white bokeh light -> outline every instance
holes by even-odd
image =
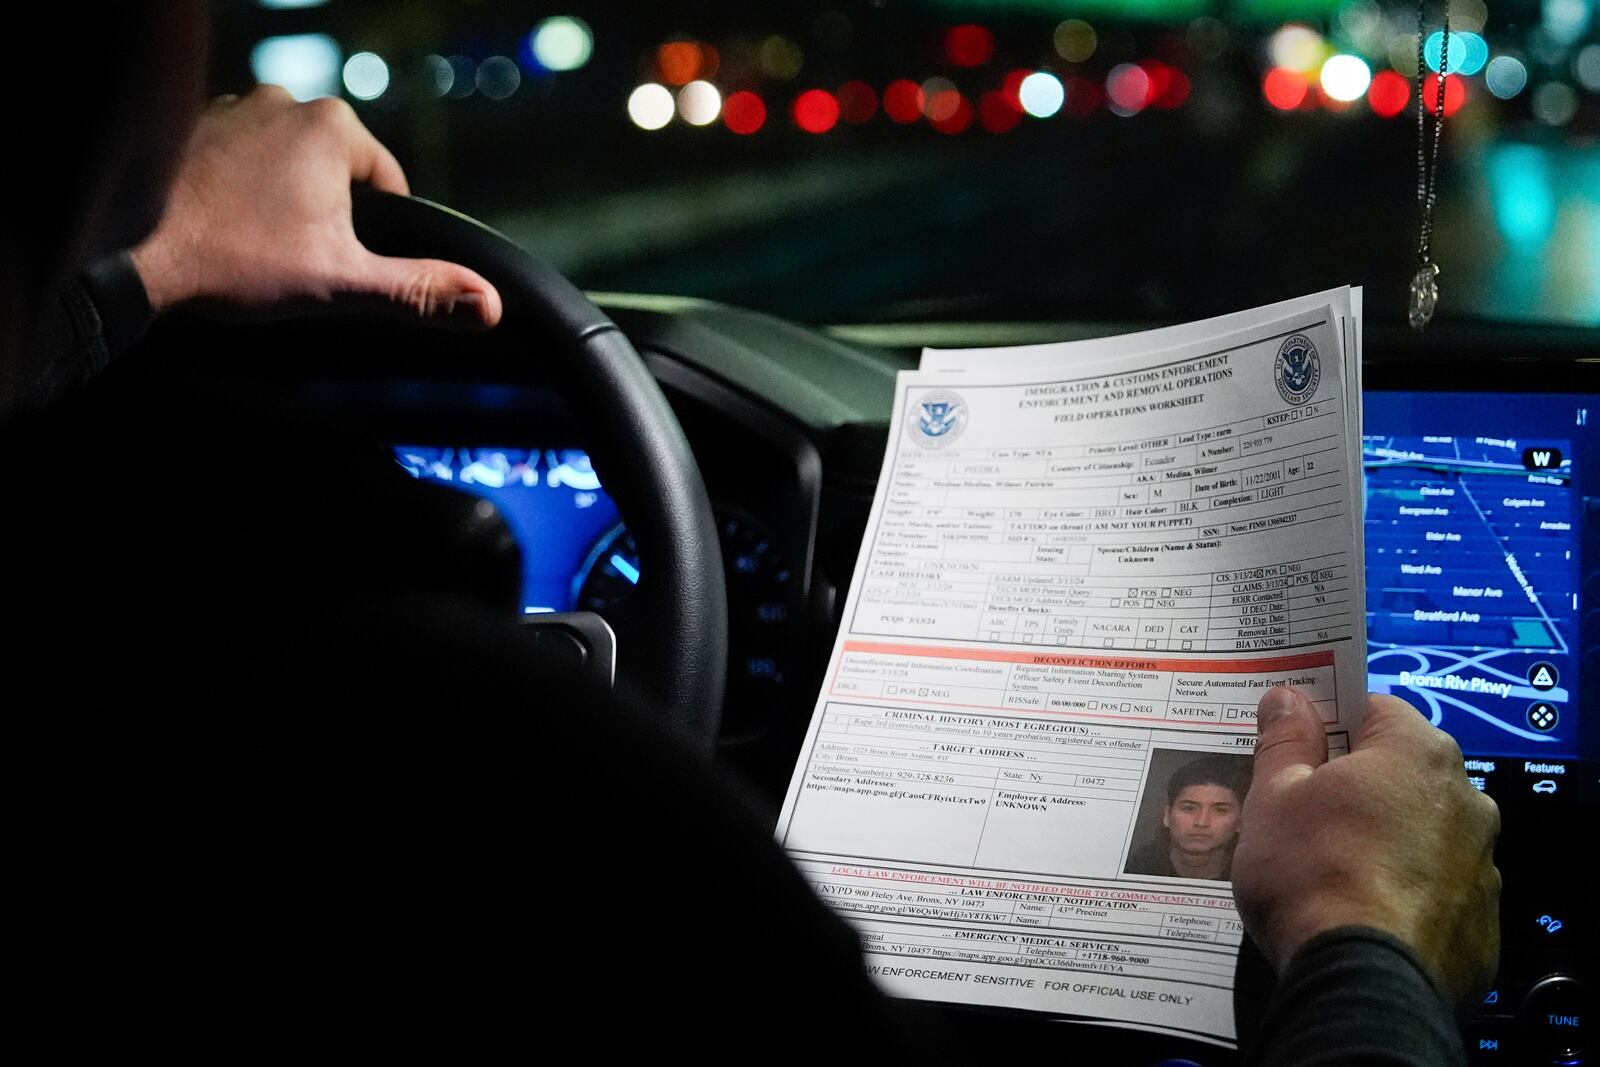
[[[637,87],[629,96],[627,107],[630,118],[641,129],[652,131],[661,129],[670,123],[676,113],[676,103],[671,92],[664,86],[654,83],[647,83]]]
[[[1049,118],[1058,113],[1065,100],[1065,90],[1060,80],[1052,74],[1042,71],[1036,71],[1023,79],[1017,94],[1023,110],[1035,118]]]
[[[360,52],[351,56],[345,63],[343,69],[343,83],[350,95],[360,100],[366,101],[378,98],[387,90],[390,82],[389,68],[382,58],[371,52]]]
[[[709,125],[715,121],[721,112],[722,100],[720,92],[709,81],[696,80],[690,82],[680,90],[676,105],[678,114],[690,125],[699,127]]]
[[[250,63],[252,72],[259,83],[281,85],[295,99],[302,102],[338,93],[342,53],[337,43],[325,34],[300,34],[266,38],[257,43],[251,52]]]
[[[530,37],[531,52],[540,65],[551,71],[562,72],[579,69],[589,61],[593,51],[593,36],[588,26],[580,19],[568,16],[559,16],[546,19],[535,28]]]
[[[1321,85],[1330,98],[1343,102],[1351,102],[1359,99],[1366,93],[1372,78],[1370,67],[1359,57],[1349,54],[1340,54],[1329,58],[1321,68]]]

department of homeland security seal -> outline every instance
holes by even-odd
[[[1298,406],[1304,404],[1314,396],[1320,381],[1320,360],[1314,345],[1306,336],[1297,334],[1286,339],[1281,345],[1275,360],[1275,384],[1280,395],[1289,405]]]
[[[936,390],[926,394],[916,403],[911,417],[907,421],[907,433],[918,446],[933,449],[947,447],[961,435],[967,424],[968,408],[965,402],[958,394],[945,390]]]

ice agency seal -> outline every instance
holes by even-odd
[[[907,425],[908,434],[915,443],[925,448],[946,448],[961,435],[967,425],[968,411],[966,403],[958,394],[945,390],[937,390],[926,394],[917,403],[912,416]]]
[[[1275,381],[1278,392],[1285,402],[1295,406],[1303,405],[1314,396],[1320,381],[1320,360],[1313,343],[1303,335],[1296,334],[1286,339],[1280,347],[1275,360]]]

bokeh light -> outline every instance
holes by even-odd
[[[697,42],[686,40],[676,40],[663,43],[656,51],[656,69],[662,81],[668,85],[685,85],[705,74],[701,47]]]
[[[1444,102],[1444,114],[1447,118],[1457,113],[1466,102],[1468,94],[1465,80],[1459,77],[1447,77],[1445,81]],[[1422,98],[1429,114],[1437,113],[1439,97],[1439,75],[1431,74],[1423,81]]]
[[[1474,33],[1451,32],[1449,42],[1448,73],[1470,75],[1480,72],[1488,61],[1488,46],[1482,37]],[[1426,40],[1424,46],[1424,58],[1430,70],[1438,73],[1443,56],[1444,36],[1442,31],[1435,31]]]
[[[251,69],[257,83],[282,85],[295,100],[303,102],[320,97],[334,95],[339,89],[342,53],[337,43],[326,34],[299,34],[265,38],[255,45],[250,56]]]
[[[642,129],[651,131],[658,130],[668,125],[676,114],[676,102],[670,90],[658,83],[646,83],[639,86],[630,94],[627,104],[628,113],[634,124]]]
[[[925,80],[921,86],[924,116],[933,124],[950,119],[959,107],[961,96],[954,83],[948,79],[936,76]]]
[[[1160,110],[1174,110],[1183,106],[1187,101],[1192,91],[1192,83],[1184,71],[1174,67],[1162,67],[1162,79],[1150,105]],[[1148,74],[1152,72],[1153,61],[1144,65]]]
[[[1415,78],[1418,73],[1416,34],[1396,33],[1388,41],[1387,56],[1390,66],[1396,71],[1409,78]]]
[[[1002,89],[985,92],[980,99],[978,107],[979,121],[983,128],[992,133],[1005,133],[1015,128],[1022,120],[1023,112],[1015,96]]]
[[[504,100],[515,94],[521,83],[521,73],[516,63],[508,57],[496,55],[485,59],[478,67],[475,80],[479,92],[493,100]]]
[[[884,111],[894,123],[906,125],[919,121],[923,115],[924,101],[921,87],[915,82],[908,79],[899,79],[886,86],[882,98]]]
[[[1509,55],[1497,56],[1489,62],[1485,74],[1485,84],[1491,94],[1501,99],[1509,99],[1516,96],[1526,87],[1528,80],[1528,70],[1521,60]]]
[[[699,128],[715,122],[721,111],[722,103],[720,91],[709,81],[695,80],[684,86],[679,92],[677,99],[677,111],[686,123]]]
[[[761,98],[754,92],[744,90],[731,93],[722,104],[722,118],[725,126],[735,134],[744,135],[754,134],[764,126],[767,116],[767,110]]]
[[[942,134],[953,135],[962,133],[972,125],[976,116],[976,110],[968,99],[958,91],[952,91],[954,106],[944,117],[935,119],[930,116],[930,124]]]
[[[390,73],[387,65],[382,58],[372,52],[360,52],[353,55],[345,62],[342,73],[342,79],[346,90],[351,96],[364,101],[374,100],[383,95],[390,83]]]
[[[1279,66],[1269,70],[1264,77],[1262,83],[1263,96],[1272,107],[1281,111],[1291,111],[1297,108],[1305,101],[1309,88],[1308,80],[1302,72]]]
[[[1160,110],[1173,110],[1180,107],[1187,101],[1192,88],[1189,78],[1180,70],[1158,60],[1144,60],[1139,65],[1145,72],[1150,81],[1150,87],[1147,96],[1147,106]]]
[[[1054,32],[1053,41],[1056,52],[1063,59],[1069,62],[1083,62],[1089,59],[1095,52],[1098,42],[1096,31],[1089,23],[1080,19],[1067,19],[1058,25]]]
[[[783,35],[774,34],[764,39],[759,50],[759,64],[764,74],[778,80],[791,80],[798,76],[803,67],[804,53],[798,44]]]
[[[810,89],[796,97],[791,106],[791,114],[795,125],[807,133],[822,134],[833,129],[839,121],[841,112],[838,100],[830,93],[821,89]]]
[[[443,97],[450,92],[454,84],[454,72],[449,61],[437,54],[430,54],[423,57],[421,62],[424,85],[429,88],[434,96]]]
[[[1124,117],[1134,115],[1145,108],[1151,100],[1152,83],[1148,73],[1140,66],[1130,63],[1123,63],[1111,69],[1106,78],[1106,93],[1112,112]]]
[[[1369,105],[1374,113],[1385,118],[1393,118],[1403,113],[1410,103],[1411,81],[1393,70],[1380,72],[1373,77],[1367,94]]]
[[[1587,45],[1580,50],[1573,63],[1574,75],[1583,87],[1592,92],[1600,92],[1600,43]]]
[[[549,70],[559,72],[577,70],[587,64],[593,53],[593,36],[587,24],[581,19],[571,16],[556,16],[544,20],[531,32],[529,40],[530,50],[539,64]]]
[[[1532,98],[1532,108],[1535,115],[1541,121],[1551,126],[1563,126],[1570,122],[1576,113],[1579,105],[1578,94],[1573,87],[1563,82],[1550,81],[1540,85],[1534,92]]]
[[[1291,23],[1277,30],[1269,40],[1268,51],[1273,65],[1295,71],[1310,72],[1319,68],[1327,55],[1327,47],[1322,35],[1305,24]]]
[[[1352,40],[1364,47],[1370,47],[1374,41],[1381,41],[1385,26],[1383,12],[1376,0],[1350,0],[1339,9],[1336,17],[1339,27]]]
[[[964,24],[952,27],[946,32],[944,40],[944,51],[949,62],[958,67],[974,68],[985,64],[993,57],[995,41],[992,32],[985,27],[974,24]]]
[[[1323,90],[1331,99],[1342,102],[1353,102],[1365,95],[1372,80],[1372,73],[1366,62],[1358,56],[1347,54],[1338,54],[1328,59],[1322,66],[1320,79]]]
[[[1043,119],[1052,117],[1060,111],[1065,101],[1066,93],[1061,81],[1054,75],[1045,71],[1036,71],[1023,79],[1018,90],[1018,100],[1023,110],[1030,116]]]
[[[1465,32],[1461,34],[1463,42],[1463,60],[1459,68],[1461,75],[1472,76],[1482,73],[1491,54],[1487,42],[1481,35],[1471,32]]]
[[[1581,39],[1588,28],[1591,17],[1591,0],[1543,0],[1542,9],[1541,28],[1555,41],[1562,45],[1570,45]],[[1564,123],[1552,123],[1559,126]]]
[[[872,86],[863,81],[853,80],[842,85],[837,93],[843,121],[855,125],[867,123],[876,115],[878,108],[878,97]]]
[[[1451,0],[1450,19],[1452,26],[1459,30],[1481,32],[1486,24],[1488,15],[1488,10],[1484,0]]]

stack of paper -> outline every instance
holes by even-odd
[[[1360,291],[1346,288],[1195,324],[1082,343],[924,353],[921,370],[900,374],[882,472],[834,652],[778,825],[778,838],[821,895],[860,930],[870,973],[895,995],[1087,1017],[1232,1044],[1231,987],[1241,930],[1228,879],[1241,802],[1248,789],[1256,701],[1272,685],[1295,685],[1316,702],[1335,752],[1344,750],[1365,701],[1364,581],[1360,528]]]

